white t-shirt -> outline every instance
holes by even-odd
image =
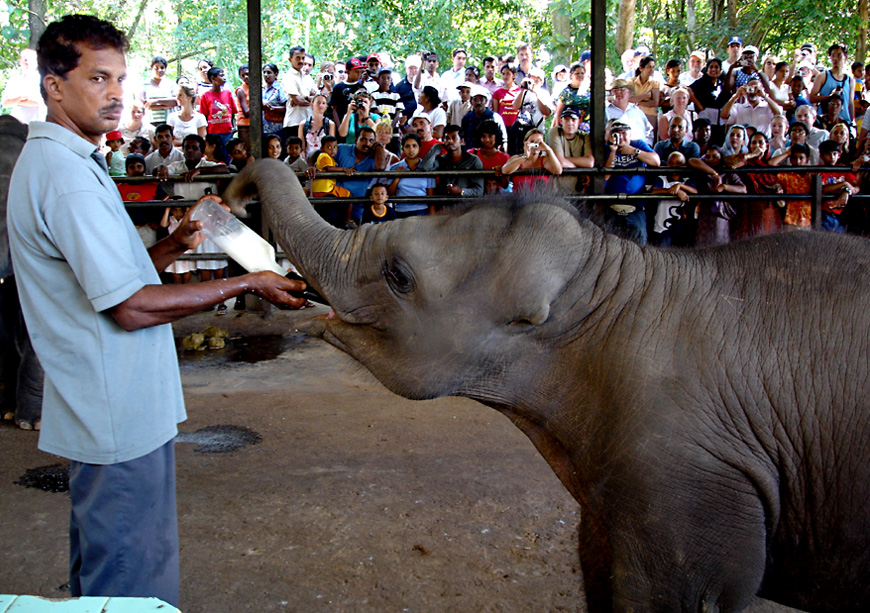
[[[207,128],[207,119],[199,112],[195,111],[192,119],[185,121],[180,118],[180,112],[169,115],[167,122],[173,129],[174,138],[181,141],[187,134],[198,134],[198,128],[202,127]]]
[[[438,126],[446,126],[446,112],[439,106],[428,113],[424,111],[422,106],[418,105],[412,117],[412,118],[425,115],[429,117],[433,129]]]

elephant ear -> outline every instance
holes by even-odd
[[[581,239],[576,219],[567,211],[557,206],[526,207],[505,242],[499,273],[499,286],[507,289],[503,292],[502,315],[509,324],[521,328],[537,327],[545,324],[553,313],[554,304],[565,291],[577,273],[581,258]]]

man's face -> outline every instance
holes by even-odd
[[[491,60],[484,62],[484,70],[485,76],[487,80],[492,81],[494,77],[495,71],[496,69],[495,62]]]
[[[74,126],[66,126],[98,146],[103,134],[117,128],[123,111],[123,83],[126,78],[126,62],[124,54],[113,48],[95,50],[85,45],[76,45],[81,54],[78,65],[63,78],[49,74],[43,80],[48,96],[49,116],[65,117]]]
[[[470,98],[470,88],[466,87],[461,87],[460,89],[459,87],[460,98],[462,102],[468,102]]]
[[[691,56],[689,59],[689,66],[690,70],[693,74],[697,74],[701,69],[702,63],[701,59],[696,56]]]
[[[675,117],[671,122],[669,128],[669,137],[673,143],[681,143],[686,135],[686,123],[680,117]]]
[[[422,142],[427,142],[432,139],[431,123],[426,119],[420,118],[418,117],[413,120],[411,125],[413,130],[418,134]]]
[[[247,84],[249,83],[249,79],[250,71],[248,68],[243,68],[240,72],[240,77],[243,82],[243,83]]]
[[[134,161],[127,165],[126,172],[127,177],[139,177],[145,175],[145,166],[143,162],[138,161]]]
[[[833,166],[837,165],[840,155],[839,149],[834,151],[826,152],[821,154],[820,156],[824,166]]]
[[[226,80],[225,78],[225,74],[224,70],[220,70],[217,74],[213,75],[210,79],[211,84],[219,87],[225,84]]]
[[[795,112],[795,119],[804,123],[808,126],[811,126],[814,122],[814,115],[810,109],[809,105],[800,105]]]
[[[833,97],[828,100],[827,110],[829,116],[834,117],[838,116],[843,107],[842,99],[838,97]]]
[[[747,51],[743,51],[741,55],[742,60],[746,62],[750,62],[754,64],[757,62],[757,57],[755,52],[751,50]],[[744,67],[745,72],[748,67]]]
[[[198,142],[193,139],[189,139],[183,143],[183,154],[186,162],[193,162],[197,163],[202,159],[203,155]]]
[[[377,76],[381,66],[380,62],[377,58],[372,58],[367,61],[368,70],[371,75]]]
[[[165,158],[168,155],[172,148],[173,135],[169,130],[165,130],[156,133],[155,140],[157,143],[158,149]]]
[[[804,87],[804,83],[802,79],[798,78],[791,81],[790,85],[792,94],[796,97],[800,95],[803,91]]]
[[[455,71],[463,70],[467,61],[467,56],[464,52],[460,52],[453,56],[453,67]]]
[[[694,141],[698,143],[706,143],[710,140],[712,132],[711,126],[707,125],[703,125],[694,131]]]
[[[240,161],[247,159],[247,152],[244,143],[238,143],[230,152],[230,156],[233,160]]]
[[[437,69],[439,65],[437,58],[433,59],[427,59],[425,62],[426,69],[430,74],[434,73]]]
[[[624,110],[628,106],[630,97],[630,89],[623,87],[611,90],[614,97],[614,102],[616,106]]]
[[[735,42],[728,45],[729,60],[733,63],[739,57],[742,50],[742,45]]]
[[[151,67],[152,75],[154,79],[158,81],[162,79],[165,75],[166,71],[166,66],[163,65],[162,62],[155,62]]]
[[[347,80],[349,83],[353,83],[357,82],[360,78],[361,68],[352,68],[347,71]]]
[[[573,115],[566,116],[562,115],[560,119],[560,125],[564,134],[570,138],[576,134],[579,128],[579,118]]]
[[[486,97],[482,95],[476,95],[471,98],[472,108],[477,115],[481,115],[485,112],[486,108]]]
[[[388,198],[388,192],[386,186],[382,185],[375,185],[372,189],[371,197],[371,201],[375,204],[381,205],[387,202]]]
[[[301,70],[302,74],[307,75],[312,71],[314,65],[314,61],[311,57],[305,56],[303,60],[302,68]]]
[[[322,147],[323,152],[330,156],[334,158],[336,154],[337,150],[337,141],[331,141],[324,144]]]
[[[519,49],[517,54],[517,58],[520,64],[527,65],[532,59],[532,53],[530,48],[524,48],[520,50]]]
[[[864,73],[864,67],[860,65],[859,65],[852,69],[852,71],[853,77],[857,79],[863,79]]]
[[[759,80],[753,79],[746,84],[746,88],[747,96],[750,102],[754,102],[758,101],[759,96],[761,87]]]
[[[608,138],[609,142],[620,146],[628,144],[630,141],[630,130],[619,130],[621,131],[611,132]]]
[[[406,76],[409,81],[413,81],[419,73],[419,67],[413,64],[406,66]]]
[[[359,153],[368,154],[375,142],[375,135],[369,131],[365,131],[358,136],[356,142],[356,148]]]
[[[290,62],[293,68],[301,72],[304,62],[305,56],[304,52],[299,51],[295,51],[290,58]]]
[[[835,48],[829,56],[832,66],[832,67],[836,69],[840,67],[845,63],[846,59],[846,55],[844,51],[840,48]]]
[[[446,133],[445,132],[443,140],[446,150],[451,153],[460,152],[463,143],[463,139],[458,131]]]

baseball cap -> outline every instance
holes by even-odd
[[[381,68],[378,72],[378,76],[385,73],[392,74],[392,73],[391,69],[387,68]]]
[[[800,48],[802,50],[807,50],[811,52],[812,53],[816,53],[816,47],[814,43],[808,42],[803,44],[802,44]]]
[[[405,61],[405,67],[413,66],[419,68],[421,67],[421,58],[419,54],[408,55]]]
[[[485,98],[488,102],[491,96],[491,92],[486,88],[482,86],[475,84],[471,84],[471,97],[481,96]]]
[[[465,88],[472,89],[474,84],[468,81],[466,81],[456,86],[456,89],[460,89]]]
[[[120,130],[114,130],[106,133],[105,138],[106,142],[114,140],[121,140],[122,144],[124,143],[124,139]]]
[[[705,61],[706,57],[704,52],[700,50],[694,50],[690,55],[690,57],[695,57],[701,60],[701,61]]]
[[[743,48],[743,53],[752,52],[757,56],[760,54],[758,48],[752,45],[750,45]]]
[[[563,108],[561,114],[561,118],[572,117],[579,118],[580,116],[576,109],[570,106]]]
[[[373,60],[373,59],[379,62],[380,63],[381,62],[380,58],[377,53],[371,53],[367,58],[366,62]]]
[[[532,67],[529,72],[527,76],[538,78],[543,81],[545,78],[545,73],[541,68],[537,67]]]
[[[363,62],[357,58],[353,58],[346,63],[347,69],[348,70],[358,69],[367,67],[367,64]]]
[[[730,38],[728,42],[728,46],[732,45],[733,44],[738,44],[743,47],[743,41],[741,37],[737,36],[734,36]]]
[[[631,131],[631,127],[626,123],[618,120],[614,120],[610,125],[610,129],[611,133],[627,131]]]

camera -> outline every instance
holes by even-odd
[[[322,77],[324,81],[332,81],[334,78],[334,76],[330,73],[324,73]]]
[[[748,94],[752,94],[757,92],[757,87],[755,86],[747,86],[745,89],[745,90]]]
[[[528,145],[530,150],[534,150],[539,148],[541,146],[537,143],[531,143]]]
[[[521,82],[520,86],[522,89],[529,90],[532,88],[532,84],[531,80],[527,79],[525,79]]]

